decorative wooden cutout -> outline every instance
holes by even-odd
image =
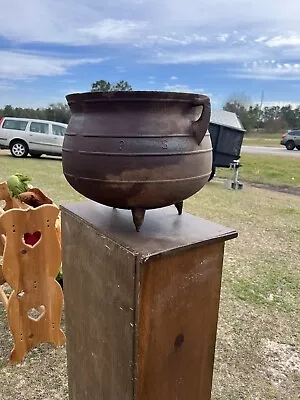
[[[0,229],[5,235],[5,244],[3,260],[3,275],[7,282],[13,289],[7,304],[8,322],[14,338],[14,347],[11,354],[11,363],[17,363],[22,361],[29,350],[40,343],[49,342],[56,346],[65,344],[65,336],[60,326],[63,302],[63,291],[56,280],[61,264],[61,248],[56,223],[59,212],[58,206],[47,204],[37,208],[19,209],[12,209],[7,211],[0,216]],[[38,317],[31,316],[32,308],[38,312]]]
[[[34,246],[40,241],[41,237],[41,232],[39,231],[35,231],[37,232],[31,233],[28,232],[24,234],[24,243],[32,247]]]
[[[17,208],[27,209],[29,206],[18,199],[14,198],[11,197],[9,191],[8,187],[7,182],[4,182],[0,183],[0,200],[1,200],[5,201],[5,205],[3,209],[0,206],[0,215],[4,212],[10,209]],[[3,231],[2,233],[0,229],[0,255],[3,255],[5,237],[4,239],[3,235]],[[1,284],[1,271],[0,272],[0,285],[4,283],[3,280]],[[1,265],[0,264],[0,268],[1,270]]]
[[[8,303],[8,299],[6,295],[1,286],[0,287],[0,299],[2,302],[5,308],[6,309],[7,309]]]
[[[45,204],[54,204],[52,200],[48,197],[38,188],[31,188],[28,192],[20,194],[19,199],[11,197],[9,192],[7,182],[2,182],[0,185],[0,200],[4,200],[6,204],[3,210],[0,206],[0,215],[5,211],[10,209],[17,208],[27,209],[31,207],[35,208]],[[61,246],[61,223],[60,212],[56,221],[56,228],[58,240]],[[4,240],[1,236],[1,230],[0,233],[0,253],[2,256],[4,247]]]
[[[40,320],[44,317],[45,313],[45,309],[46,311],[44,304],[37,308],[39,309],[32,308],[29,310],[28,310],[27,314],[30,319],[36,322]]]
[[[1,286],[1,285],[5,283],[5,279],[2,270],[2,264],[0,261],[0,298],[2,297],[3,293]],[[0,227],[0,256],[2,256],[4,249],[5,236],[2,233]],[[4,211],[0,206],[0,217],[4,212]]]
[[[3,209],[6,211],[13,208],[24,208],[25,210],[29,206],[19,200],[11,197],[9,192],[7,183],[6,182],[2,182],[1,184],[0,182],[0,200],[4,200],[6,204],[5,205]]]
[[[2,271],[2,265],[0,265],[0,289],[2,284],[3,285],[5,283],[5,279]]]
[[[59,213],[58,217],[57,217],[55,226],[56,228],[56,232],[60,247],[61,247],[61,213]]]

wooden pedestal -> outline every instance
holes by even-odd
[[[140,233],[135,231],[130,210],[116,210],[87,201],[65,205],[62,209],[62,238],[65,307],[66,317],[68,366],[70,400],[210,400],[224,248],[224,242],[237,236],[235,231],[187,214],[178,217],[175,207],[147,211]]]

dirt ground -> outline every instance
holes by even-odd
[[[13,347],[13,341],[7,325],[7,321],[6,314],[1,304],[0,307],[0,378],[1,382],[0,389],[0,400],[53,400],[57,399],[62,400],[68,400],[68,388],[65,346],[56,349],[48,344],[44,344],[32,350],[27,356],[24,362],[15,366],[10,366],[8,362],[10,352]],[[64,321],[62,321],[62,329],[65,330],[64,325]]]

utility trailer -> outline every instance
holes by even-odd
[[[213,162],[211,175],[209,180],[213,179],[217,167],[230,168],[234,161],[240,159],[241,148],[245,132],[245,130],[235,113],[222,110],[212,110],[209,128],[213,150]]]

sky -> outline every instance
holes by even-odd
[[[210,96],[213,107],[220,108],[229,98],[246,94],[253,103],[260,102],[263,93],[264,105],[281,104],[300,104],[300,0],[211,0],[207,2],[196,0],[116,0],[106,4],[97,0],[11,0],[1,6],[0,19],[0,108],[6,104],[24,107],[43,107],[54,102],[65,102],[65,96],[70,93],[90,91],[92,82],[102,79],[112,82],[127,80],[135,90],[154,90],[203,93]]]

